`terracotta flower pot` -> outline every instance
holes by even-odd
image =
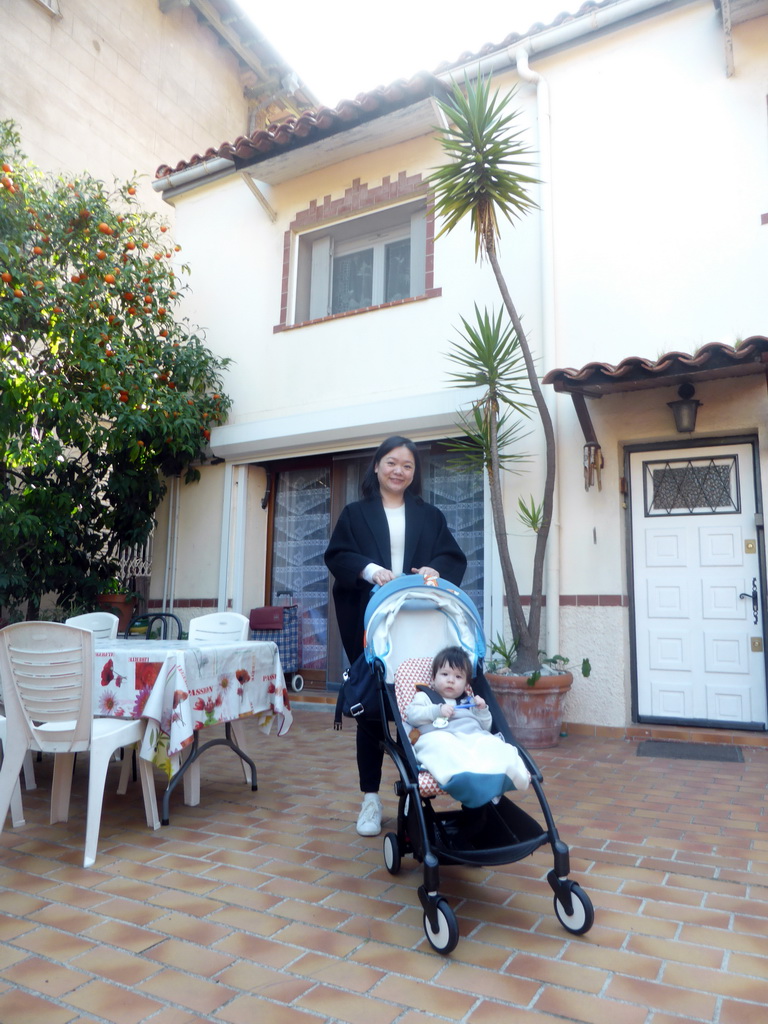
[[[125,632],[135,611],[136,601],[132,595],[124,594],[102,594],[97,596],[96,600],[99,610],[109,612],[117,616],[119,620],[117,631],[121,634]]]
[[[568,672],[562,674],[542,676],[533,687],[528,685],[528,677],[485,673],[486,678],[514,735],[524,747],[545,748],[558,745],[563,718],[564,699],[573,682],[572,674]]]

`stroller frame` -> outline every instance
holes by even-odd
[[[562,926],[573,934],[585,934],[595,921],[592,902],[578,883],[568,877],[570,870],[569,848],[561,838],[543,788],[543,775],[528,751],[517,742],[481,670],[485,646],[479,614],[467,595],[442,579],[425,583],[421,577],[402,577],[375,591],[366,613],[366,656],[377,679],[383,750],[394,763],[400,779],[394,784],[398,802],[396,831],[384,835],[384,863],[390,874],[398,874],[403,856],[411,855],[423,865],[423,881],[418,890],[426,938],[435,951],[446,954],[452,951],[460,940],[456,914],[439,891],[439,865],[499,865],[520,861],[548,843],[554,862],[546,878],[554,894],[554,910]],[[430,611],[433,607],[448,616],[455,598],[464,620],[458,630],[449,629],[448,642],[465,647],[476,669],[471,688],[488,703],[495,731],[517,746],[531,776],[531,787],[539,803],[545,827],[506,796],[479,808],[435,810],[432,797],[421,796],[419,785],[419,765],[399,710],[392,678],[392,646],[384,636],[400,610]]]

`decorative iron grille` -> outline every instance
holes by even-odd
[[[685,459],[650,461],[644,463],[644,496],[646,516],[698,515],[738,513],[740,509],[740,494],[737,455],[715,457],[697,457]]]

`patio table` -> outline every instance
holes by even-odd
[[[228,745],[251,769],[252,790],[257,788],[255,763],[234,742],[230,724],[242,718],[254,716],[263,732],[268,733],[276,722],[278,736],[288,731],[293,720],[276,643],[244,641],[239,642],[150,640],[142,639],[99,640],[95,644],[94,714],[111,717],[146,718],[147,726],[139,754],[164,770],[170,779],[163,800],[162,822],[167,825],[170,794],[199,756],[212,745]],[[197,739],[202,729],[224,722],[225,737],[200,744]]]

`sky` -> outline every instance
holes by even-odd
[[[321,103],[332,107],[341,101],[424,70],[431,71],[443,62],[456,60],[464,51],[476,52],[486,43],[498,44],[511,32],[525,33],[534,22],[550,23],[560,12],[578,10],[584,0],[413,0],[390,5],[366,5],[358,0],[279,0],[270,4],[260,0],[238,0],[251,15],[259,30],[296,72]]]

